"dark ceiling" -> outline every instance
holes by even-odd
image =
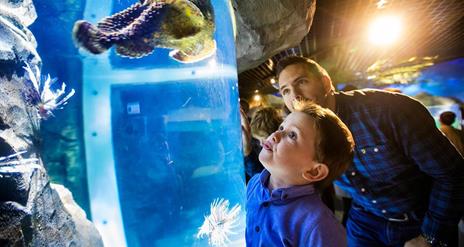
[[[257,89],[262,94],[277,92],[270,84],[274,74],[273,69],[279,59],[290,54],[302,55],[314,59],[326,68],[331,76],[334,83],[360,81],[369,66],[381,59],[386,59],[394,64],[402,63],[411,57],[438,56],[437,60],[441,61],[464,56],[464,0],[395,0],[391,1],[339,0],[319,0],[316,5],[316,11],[310,31],[297,48],[291,48],[269,59],[259,67],[245,71],[239,74],[239,90],[242,97],[249,98]],[[391,13],[401,17],[403,24],[401,39],[392,46],[380,48],[367,43],[366,30],[370,20],[376,16]],[[378,4],[384,6],[379,9]]]

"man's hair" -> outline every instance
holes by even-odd
[[[448,125],[452,125],[454,122],[456,118],[456,114],[454,112],[450,111],[446,111],[440,114],[440,122],[443,124]]]
[[[352,162],[354,154],[354,141],[351,133],[347,126],[330,110],[315,104],[306,102],[303,102],[296,105],[295,110],[296,111],[304,113],[308,115],[313,119],[316,132],[315,149],[315,161],[328,165],[329,171],[328,176],[324,179],[315,183],[314,185],[316,189],[321,190],[328,186],[350,166]]]
[[[283,120],[277,111],[277,110],[271,107],[265,107],[256,111],[253,115],[250,123],[251,129],[252,134],[258,136],[267,137],[278,129]]]
[[[324,76],[330,79],[330,77],[325,69],[316,62],[308,58],[303,57],[299,56],[289,56],[282,59],[277,63],[275,76],[278,78],[281,72],[288,66],[296,64],[302,64],[306,66],[311,75],[313,75],[316,79],[321,80]],[[333,85],[332,86],[332,90],[335,91],[335,89]]]

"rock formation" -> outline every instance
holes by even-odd
[[[41,60],[36,51],[36,40],[27,27],[36,19],[35,10],[31,0],[1,0],[0,6],[0,132],[0,246],[102,246],[102,240],[97,230],[75,203],[67,190],[60,186],[51,184],[41,161],[39,152],[40,140],[38,133],[40,126],[40,121],[36,106],[30,104],[26,97],[35,88],[27,76],[23,67],[27,64],[33,67],[40,68]]]
[[[254,1],[244,0],[233,0],[233,7],[235,12],[237,32],[236,45],[238,70],[241,72],[256,67],[274,55],[288,48],[297,46],[307,34],[311,26],[315,10],[316,4],[316,0],[258,0]]]

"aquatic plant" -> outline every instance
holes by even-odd
[[[201,238],[208,237],[208,241],[209,245],[214,246],[223,246],[231,240],[227,237],[231,234],[235,234],[232,230],[237,222],[239,213],[241,209],[241,205],[237,204],[229,210],[229,201],[222,198],[221,199],[217,198],[211,203],[210,208],[211,212],[209,216],[205,216],[205,219],[202,226],[199,229],[197,236],[197,238]]]
[[[41,77],[40,70],[38,66],[34,66],[34,72],[28,63],[26,63],[26,67],[22,67],[26,70],[29,79],[33,86],[33,88],[29,88],[25,91],[23,95],[25,100],[27,104],[35,107],[36,108],[39,119],[46,119],[51,116],[53,116],[53,111],[56,109],[62,109],[62,106],[66,105],[68,100],[74,95],[75,91],[72,89],[66,93],[66,84],[62,82],[61,88],[57,90],[53,90],[51,86],[58,80],[54,79],[51,79],[49,74],[44,78]]]

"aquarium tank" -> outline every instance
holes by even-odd
[[[107,246],[244,246],[245,214],[245,185],[241,139],[233,18],[230,2],[226,0],[172,1],[178,5],[169,7],[167,1],[104,0],[94,1],[53,1],[35,0],[38,18],[31,29],[37,37],[38,48],[43,60],[43,71],[54,75],[75,89],[76,94],[66,108],[56,114],[55,118],[44,124],[44,160],[52,180],[70,188],[76,200],[95,224]],[[59,144],[61,139],[68,140],[67,144]]]

